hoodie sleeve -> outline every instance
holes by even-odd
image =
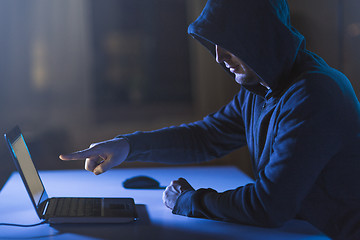
[[[349,133],[343,119],[348,118],[345,108],[346,102],[343,95],[338,87],[325,85],[325,81],[317,81],[301,81],[290,88],[279,103],[279,112],[274,130],[275,134],[272,146],[272,152],[265,167],[258,171],[258,175],[255,182],[235,189],[220,193],[212,189],[200,189],[196,191],[187,192],[179,197],[172,213],[190,216],[211,218],[226,221],[232,221],[266,227],[280,226],[285,222],[295,217],[301,208],[301,203],[314,185],[325,166],[338,151],[344,139],[344,135]]]
[[[220,157],[242,146],[246,145],[246,140],[244,126],[239,108],[237,96],[230,103],[222,108],[217,112],[209,115],[202,120],[193,123],[164,128],[159,130],[144,132],[134,132],[136,133],[120,136],[127,138],[130,144],[130,153],[126,161],[143,161],[167,163],[189,163],[205,161]]]

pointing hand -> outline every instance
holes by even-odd
[[[59,158],[66,161],[71,160],[81,160],[85,159],[85,169],[92,172],[96,175],[98,175],[120,164],[125,160],[129,153],[130,149],[129,143],[126,139],[122,138],[114,138],[106,141],[93,144],[87,149],[64,155],[60,155]]]

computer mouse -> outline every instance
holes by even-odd
[[[165,187],[160,187],[160,183],[152,177],[146,176],[140,175],[142,176],[137,176],[126,179],[123,183],[123,187],[129,189],[162,189]]]

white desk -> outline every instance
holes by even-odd
[[[139,220],[129,224],[94,224],[90,225],[82,224],[50,226],[46,224],[28,228],[4,226],[0,226],[0,239],[142,239],[164,239],[168,240],[185,239],[249,239],[274,240],[309,239],[307,240],[329,239],[309,224],[303,221],[293,220],[280,228],[270,229],[216,221],[204,219],[189,218],[172,214],[162,203],[162,190],[127,190],[122,187],[122,182],[127,178],[138,175],[147,175],[155,178],[164,186],[168,185],[170,181],[182,177],[186,178],[194,188],[209,187],[221,191],[235,188],[252,181],[245,174],[233,167],[200,167],[196,168],[160,168],[138,169],[114,169],[98,176],[83,170],[40,171],[40,175],[50,197],[78,197],[82,196],[89,197],[133,197],[137,205]],[[30,224],[39,222],[38,218],[28,196],[18,173],[14,172],[0,192],[0,222],[24,224]]]

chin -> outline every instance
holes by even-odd
[[[247,83],[246,79],[241,78],[237,77],[235,77],[235,80],[237,83],[242,85]]]
[[[243,85],[255,85],[259,83],[259,82],[258,78],[253,77],[253,76],[242,74],[237,74],[239,75],[235,75],[235,81],[240,84]]]

